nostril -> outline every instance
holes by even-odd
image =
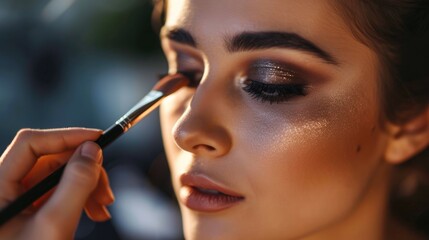
[[[205,150],[211,152],[216,150],[215,148],[209,145],[201,144],[193,146],[193,149],[196,150]]]

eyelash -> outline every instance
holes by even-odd
[[[185,76],[191,81],[189,85],[188,86],[192,88],[197,88],[200,82],[201,78],[201,75],[199,78],[198,75],[202,73],[195,71],[180,71],[178,72]]]
[[[188,85],[188,87],[193,88],[197,88],[199,84],[200,80],[200,78],[197,78],[197,77],[199,73],[195,71],[178,71],[178,72],[186,77],[191,81]],[[164,78],[165,77],[170,75],[169,73],[165,73],[163,74],[159,74],[158,76],[158,80],[160,80]]]
[[[305,85],[301,84],[268,84],[253,80],[247,78],[243,83],[244,85],[243,90],[249,94],[253,98],[262,102],[268,102],[271,104],[275,103],[279,103],[287,101],[294,97],[299,96],[306,96],[306,89]]]

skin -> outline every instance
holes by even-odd
[[[73,239],[82,211],[85,207],[87,215],[94,221],[104,221],[109,219],[110,215],[106,207],[114,201],[114,197],[108,181],[107,174],[101,165],[102,157],[101,149],[94,142],[86,142],[96,140],[103,133],[99,130],[79,128],[39,130],[24,129],[19,132],[0,158],[0,208],[4,207],[20,195],[63,164],[68,163],[61,179],[54,191],[50,191],[28,208],[6,223],[0,229],[0,239]]]
[[[390,167],[383,159],[388,143],[388,136],[378,127],[381,113],[378,89],[379,64],[377,56],[373,51],[354,38],[349,28],[327,0],[309,0],[303,1],[283,0],[266,2],[254,0],[214,1],[168,0],[167,19],[164,29],[182,28],[190,32],[197,42],[195,47],[173,41],[162,35],[162,44],[169,63],[171,73],[178,71],[200,71],[203,75],[199,87],[182,89],[165,100],[161,107],[161,119],[164,142],[172,175],[172,182],[178,196],[181,185],[178,177],[185,172],[195,172],[204,174],[245,196],[245,201],[231,208],[213,213],[207,213],[191,210],[179,202],[183,217],[184,231],[186,239],[382,239],[384,234],[386,198]],[[250,62],[259,59],[273,59],[299,68],[308,86],[308,94],[278,104],[261,101],[253,98],[242,89],[240,78],[246,76]],[[225,49],[224,38],[243,31],[284,31],[299,34],[335,57],[339,65],[330,64],[311,54],[299,50],[278,48],[230,53]]]

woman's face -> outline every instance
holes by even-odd
[[[386,139],[378,127],[380,108],[378,89],[378,62],[374,52],[354,38],[346,23],[327,0],[278,0],[274,1],[248,0],[218,0],[214,1],[172,0],[168,2],[166,25],[162,32],[162,44],[169,63],[171,74],[177,71],[194,72],[195,81],[201,80],[197,88],[184,88],[166,99],[161,106],[162,131],[174,187],[182,211],[185,236],[190,239],[285,239],[306,236],[338,224],[353,216],[363,207],[381,171]]]

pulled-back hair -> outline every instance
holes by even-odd
[[[428,108],[429,102],[429,0],[336,0],[334,6],[349,25],[352,32],[356,38],[377,53],[381,67],[379,86],[383,112],[383,120],[401,124],[406,122]],[[393,180],[391,202],[391,212],[402,220],[429,234],[429,148],[426,149],[413,158],[398,166]]]
[[[389,121],[401,123],[407,121],[428,106],[429,100],[429,0],[337,0],[335,6],[339,9],[338,13],[345,18],[356,38],[376,52],[381,62],[381,86],[384,115]]]

